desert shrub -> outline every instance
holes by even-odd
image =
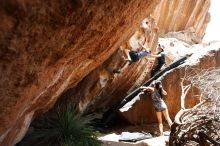
[[[82,116],[81,114],[77,114],[76,110],[71,106],[67,106],[67,107],[58,108],[45,114],[32,124],[33,129],[34,129],[28,137],[24,140],[26,144],[21,144],[22,146],[25,145],[46,146],[100,146],[101,142],[97,139],[97,134],[98,134],[92,126],[90,126],[90,122],[92,118],[89,116]]]

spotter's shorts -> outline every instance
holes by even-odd
[[[155,110],[158,112],[159,112],[163,111],[167,109],[167,107],[164,101],[160,102],[154,103]]]

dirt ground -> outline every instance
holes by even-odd
[[[156,124],[138,125],[129,125],[131,126],[125,125],[120,125],[120,127],[115,127],[109,131],[105,134],[101,135],[99,138],[103,142],[102,146],[166,146],[168,145],[169,135],[169,129],[168,125],[164,123],[164,136],[159,136],[159,134],[158,125],[155,123]],[[138,141],[136,142],[123,142],[119,141],[119,138],[122,132],[141,132],[150,133],[152,136],[152,138]]]

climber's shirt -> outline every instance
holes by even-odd
[[[160,53],[161,56],[157,58],[158,62],[158,64],[165,64],[165,53],[163,52],[158,52],[157,55],[159,55]]]
[[[149,53],[150,52],[144,51],[139,51],[138,54],[139,58],[147,56]]]
[[[129,54],[132,62],[136,62],[137,61],[141,58],[146,56],[150,53],[148,52],[144,50],[145,51],[142,50],[140,51],[129,51]]]

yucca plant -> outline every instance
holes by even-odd
[[[34,130],[33,130],[32,134],[28,137],[32,139],[31,145],[50,146],[100,146],[101,142],[97,139],[97,133],[94,129],[94,128],[90,126],[90,122],[92,118],[89,116],[83,116],[79,114],[77,114],[76,109],[71,106],[67,106],[63,108],[57,108],[57,109],[42,116],[37,122],[33,123]]]

